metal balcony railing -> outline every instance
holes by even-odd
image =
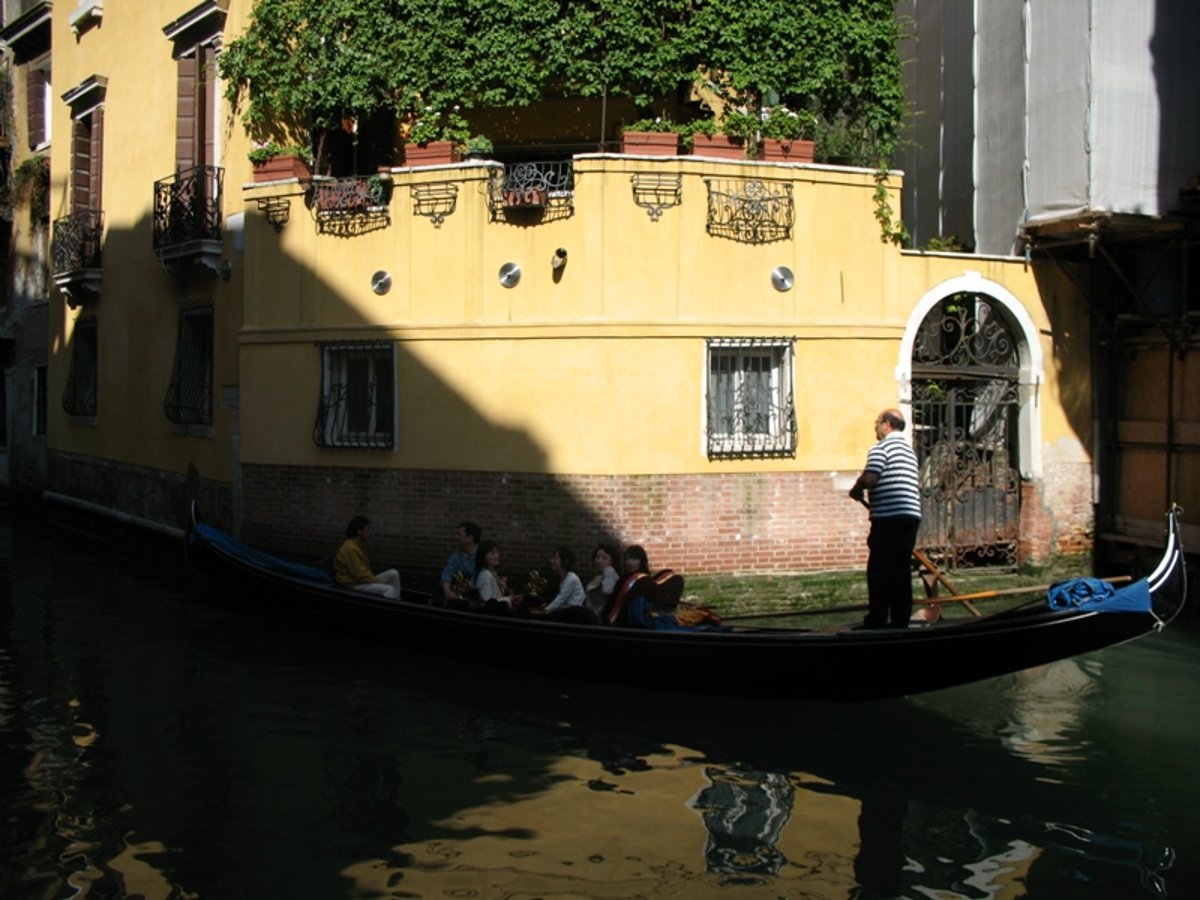
[[[542,221],[568,216],[573,213],[574,174],[572,160],[510,163],[505,165],[502,174],[498,172],[491,180],[489,186],[489,206],[493,219],[518,213],[530,211],[540,216]]]
[[[52,271],[56,277],[89,270],[101,269],[101,243],[103,227],[103,212],[99,210],[83,210],[55,220],[53,226],[53,237],[51,249]]]
[[[155,182],[154,191],[153,246],[156,251],[180,247],[189,243],[220,240],[223,181],[224,168],[211,166],[196,166]]]

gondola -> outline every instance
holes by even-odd
[[[693,691],[827,701],[875,700],[936,690],[1014,672],[1119,644],[1164,628],[1182,608],[1186,593],[1186,579],[1177,510],[1167,514],[1165,550],[1154,572],[1106,597],[1066,608],[1052,608],[1044,599],[980,618],[947,620],[908,629],[830,629],[738,628],[703,631],[664,631],[567,622],[454,608],[431,603],[429,595],[407,590],[395,601],[337,586],[327,573],[268,555],[199,520],[194,507],[186,542],[188,562],[221,587],[262,602],[281,601],[284,612],[298,611],[330,624],[419,650],[459,654],[508,666],[535,667],[547,672]]]

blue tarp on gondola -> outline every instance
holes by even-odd
[[[1047,603],[1052,610],[1082,610],[1100,612],[1151,612],[1152,600],[1148,581],[1144,579],[1120,589],[1115,589],[1110,583],[1094,578],[1078,578],[1053,584],[1047,592]]]
[[[195,530],[203,540],[244,561],[249,564],[269,571],[326,585],[335,583],[328,573],[313,567],[291,562],[258,550],[207,524],[197,522]]]

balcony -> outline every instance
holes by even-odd
[[[550,221],[570,217],[574,211],[574,169],[572,160],[565,161],[508,163],[489,180],[489,208],[492,221],[507,221],[525,224]]]
[[[314,179],[312,186],[312,207],[317,219],[319,233],[327,233],[349,236],[387,227],[390,223],[390,209],[391,177],[383,175]]]
[[[173,174],[154,183],[153,249],[167,272],[178,273],[191,267],[214,273],[220,272],[222,252],[221,217],[224,168],[210,166],[199,166]]]
[[[64,294],[72,307],[99,296],[102,275],[101,268],[101,250],[103,227],[103,212],[99,210],[83,210],[55,220],[53,224],[53,236],[51,248],[52,272],[55,283]]]

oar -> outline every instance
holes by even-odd
[[[925,605],[965,601],[985,600],[1027,593],[1046,592],[1053,585],[1047,584],[983,591],[942,597],[918,598],[914,603],[914,607]],[[867,604],[855,604],[832,607],[824,607],[811,609],[776,611],[757,613],[745,613],[720,617],[724,622],[752,619],[775,618],[863,611],[869,608]],[[1132,580],[1131,576],[1117,576],[1100,579],[1113,584],[1123,584]]]

